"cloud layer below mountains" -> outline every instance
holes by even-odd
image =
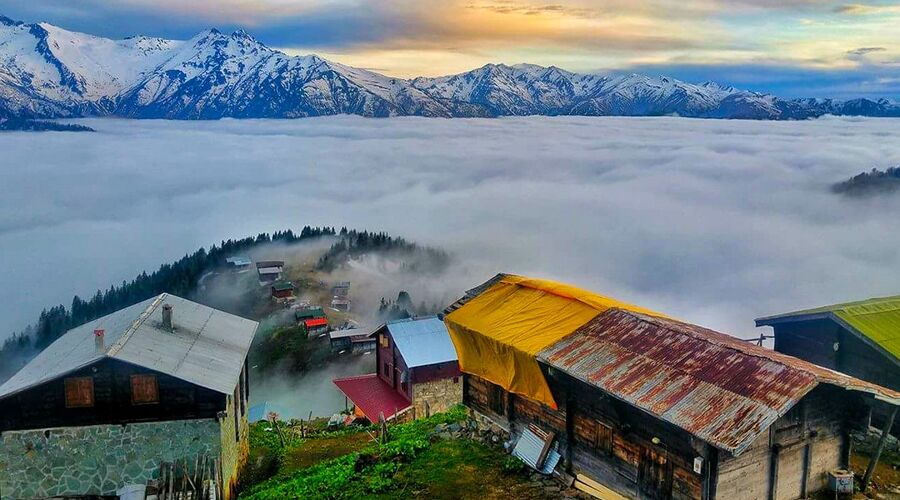
[[[434,284],[458,292],[500,271],[530,274],[567,281],[737,335],[753,336],[753,317],[821,303],[900,292],[900,196],[850,201],[829,192],[829,185],[864,170],[900,164],[900,129],[893,120],[828,118],[801,122],[759,122],[665,118],[515,118],[490,120],[332,117],[321,119],[197,122],[85,120],[97,133],[0,133],[4,187],[0,212],[0,337],[34,319],[42,307],[71,301],[73,294],[84,296],[222,239],[308,224],[383,230],[452,251],[461,262],[452,278]]]

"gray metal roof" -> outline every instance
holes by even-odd
[[[236,385],[258,323],[172,295],[164,293],[72,329],[55,341],[0,387],[0,399],[54,379],[105,358],[116,359],[173,376],[191,383],[225,394],[230,394]],[[162,304],[172,305],[174,331],[162,330]],[[95,344],[94,329],[104,329],[104,349],[98,349]]]
[[[362,336],[367,336],[371,334],[371,330],[364,328],[352,328],[348,329],[332,330],[329,334],[330,339],[336,339],[349,337]]]
[[[435,317],[428,317],[419,319],[407,319],[388,322],[386,325],[408,368],[416,367],[458,360],[457,354],[446,327],[443,321]]]

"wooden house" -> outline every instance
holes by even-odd
[[[304,325],[310,334],[316,333],[317,334],[328,330],[328,320],[324,311],[321,307],[305,307],[295,311],[295,318],[298,323]]]
[[[338,352],[349,351],[353,353],[371,352],[375,350],[377,340],[371,335],[371,331],[364,328],[347,328],[329,331],[329,339],[332,352]]]
[[[284,263],[283,261],[258,261],[256,265],[258,276],[258,280],[261,286],[278,281],[282,278]]]
[[[390,321],[369,335],[376,340],[376,373],[333,380],[338,387],[354,405],[358,415],[377,423],[382,417],[386,420],[422,417],[427,413],[446,410],[462,401],[462,386],[456,352],[443,322],[435,317]]]
[[[246,357],[258,324],[166,293],[69,330],[0,387],[0,497],[21,499],[72,496],[109,496],[124,486],[159,478],[160,462],[186,461],[192,464],[205,457],[218,463],[219,486],[225,498],[231,498],[239,469],[249,451],[246,411],[249,394]]]
[[[236,272],[243,272],[249,270],[251,266],[252,262],[248,257],[242,256],[233,256],[225,258],[228,268]]]
[[[860,409],[868,405],[900,405],[900,393],[726,335],[567,285],[510,275],[499,275],[450,306],[444,319],[456,346],[464,373],[463,402],[477,414],[507,430],[516,442],[530,425],[553,437],[561,459],[558,469],[575,477],[575,486],[603,498],[690,499],[798,499],[826,487],[828,474],[848,465],[849,431],[862,420]]]
[[[774,347],[776,351],[791,355],[895,390],[900,390],[900,295],[831,305],[770,316],[756,319],[756,326],[771,326],[774,331]],[[886,416],[884,408],[874,407],[874,423],[880,427]],[[900,422],[896,422],[893,431],[895,435],[900,433]]]
[[[277,281],[271,285],[271,297],[277,300],[285,300],[293,298],[295,293],[295,287],[293,283],[289,281]]]

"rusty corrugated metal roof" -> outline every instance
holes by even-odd
[[[873,394],[878,398],[893,404],[900,404],[900,393],[701,327],[669,319],[658,318],[620,309],[613,309],[602,313],[571,335],[538,353],[539,360],[681,428],[722,449],[738,454],[818,384],[824,383]]]

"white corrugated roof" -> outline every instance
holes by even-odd
[[[443,321],[435,317],[417,319],[407,319],[388,322],[386,325],[408,368],[423,366],[457,360],[457,354],[447,329]]]
[[[116,359],[160,372],[221,393],[230,394],[236,386],[258,323],[172,295],[164,293],[72,329],[55,341],[0,387],[0,399],[69,373],[104,358]],[[163,303],[173,306],[174,333],[161,328]],[[93,333],[95,329],[104,329],[104,350],[97,350]]]

